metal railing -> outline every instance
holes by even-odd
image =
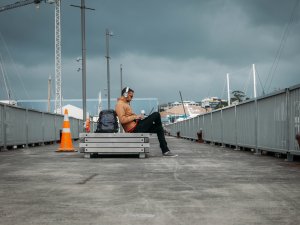
[[[274,152],[286,153],[294,155],[300,155],[299,144],[295,138],[296,134],[300,134],[300,84],[286,89],[255,99],[198,116],[194,118],[172,124],[166,125],[166,129],[171,135],[176,136],[180,133],[180,137],[197,140],[198,138],[197,133],[201,133],[204,141],[215,143],[219,143],[222,145],[231,145],[237,148],[242,147],[255,149],[258,153],[262,150]]]
[[[0,103],[0,147],[5,149],[9,146],[24,146],[28,147],[29,145],[53,142],[60,140],[60,134],[64,117],[61,115],[27,109],[22,108]],[[77,119],[70,117],[70,122],[72,137],[74,139],[79,139],[79,134],[83,128],[83,124],[82,120]],[[91,121],[91,130],[95,130],[95,124]]]

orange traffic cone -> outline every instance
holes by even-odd
[[[58,152],[74,152],[74,150],[72,142],[70,127],[70,124],[68,115],[68,111],[69,110],[65,109],[64,116],[63,128],[62,133],[60,147],[55,151]]]

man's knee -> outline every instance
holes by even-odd
[[[158,112],[154,112],[152,113],[153,117],[158,118],[160,118],[160,113]]]
[[[155,124],[160,125],[161,125],[161,117],[159,112],[155,112],[151,114],[152,118],[155,123]]]

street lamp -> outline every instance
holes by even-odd
[[[78,62],[83,59],[79,57],[77,57],[76,61]],[[79,67],[77,70],[77,72],[79,72],[83,69]]]
[[[106,28],[106,51],[107,67],[107,82],[108,98],[108,109],[110,109],[110,77],[109,60],[110,59],[109,52],[109,37],[114,35],[113,34],[108,28],[107,30]]]
[[[83,121],[87,120],[86,119],[86,49],[85,30],[85,9],[94,10],[96,9],[89,8],[85,6],[85,0],[81,0],[81,4],[80,6],[74,5],[69,5],[75,7],[76,7],[81,9],[81,32],[82,50],[82,60],[81,58],[82,64],[82,69],[81,67],[82,75],[82,95]],[[83,127],[83,133],[85,130],[84,125]]]

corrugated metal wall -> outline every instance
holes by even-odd
[[[3,131],[4,129],[4,105],[1,105],[0,103],[0,146],[4,146],[4,137],[5,139]]]
[[[236,145],[236,120],[235,111],[236,107],[235,106],[222,110],[222,112],[223,118],[222,116],[223,126],[222,132],[223,134],[223,143],[225,144]]]
[[[212,132],[211,119],[211,115],[212,117],[211,113],[210,113],[203,115],[203,133],[205,140],[212,141]]]
[[[44,137],[48,137],[48,141],[53,141],[57,140],[57,138],[55,134],[57,133],[56,127],[55,118],[53,115],[44,113],[44,128],[45,126],[44,133]]]
[[[256,101],[252,101],[245,104],[240,104],[237,108],[236,121],[237,119],[237,145],[251,148],[255,148],[256,138],[256,130],[257,130],[255,125],[256,115]]]
[[[257,122],[258,128],[258,149],[271,149],[274,151],[280,151],[287,150],[287,110],[286,93],[284,92],[279,94],[258,100],[257,105],[258,103],[257,111],[258,109],[258,124]]]
[[[4,110],[5,115],[5,119],[4,124],[5,122],[5,127],[4,132],[6,132],[6,145],[19,145],[26,144],[27,142],[27,138],[28,134],[27,129],[27,125],[26,110],[13,107],[5,107],[5,112]]]
[[[212,114],[212,122],[211,120],[212,126],[211,124],[213,132],[212,135],[212,141],[215,142],[222,143],[223,136],[222,129],[222,111],[220,110]]]
[[[300,134],[300,84],[286,89],[275,92],[269,95],[252,100],[233,106],[228,107],[198,116],[194,118],[165,126],[171,134],[175,136],[178,131],[182,137],[193,139],[197,139],[197,133],[202,129],[203,135],[203,140],[210,142],[214,142],[222,144],[232,145],[238,147],[246,147],[258,150],[264,150],[276,152],[288,153],[300,155],[299,145],[295,138],[296,134]]]
[[[27,145],[31,144],[48,142],[57,141],[60,139],[60,131],[62,128],[63,119],[63,115],[59,115],[20,108],[0,103],[0,147],[3,147],[19,145]],[[79,139],[79,133],[83,130],[83,125],[82,121],[74,118],[70,118],[70,122],[72,137],[74,139]],[[91,127],[95,127],[93,122],[91,122]]]
[[[291,90],[289,94],[289,105],[290,105],[288,114],[289,114],[291,118],[289,121],[289,127],[288,134],[289,138],[288,143],[289,147],[293,153],[294,150],[296,153],[300,151],[298,143],[295,138],[296,134],[299,134],[300,136],[300,88],[297,88],[297,86],[294,87],[290,88]]]

